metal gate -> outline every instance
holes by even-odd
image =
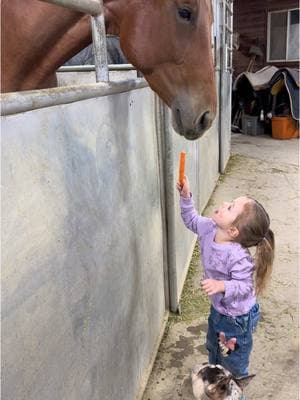
[[[215,46],[215,62],[216,70],[219,71],[219,130],[220,134],[219,139],[219,169],[221,173],[223,173],[230,156],[231,138],[231,108],[232,74],[232,54],[233,48],[232,44],[233,40],[233,0],[215,0],[214,5],[215,25],[214,23]]]

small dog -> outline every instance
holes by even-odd
[[[192,388],[195,399],[200,400],[240,400],[244,399],[243,393],[243,389],[252,379],[256,375],[250,375],[246,377],[236,378],[228,371],[220,365],[215,365],[206,363],[201,365],[196,365],[191,372]]]

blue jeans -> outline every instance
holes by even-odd
[[[252,334],[256,327],[260,316],[259,305],[255,304],[247,314],[235,317],[231,317],[223,315],[218,312],[211,306],[210,314],[208,320],[208,329],[206,347],[209,353],[209,363],[221,365],[232,373],[236,377],[248,376],[249,359],[253,343]],[[224,332],[227,340],[234,337],[238,340],[234,350],[225,357],[220,350],[219,342],[218,341],[220,332]]]

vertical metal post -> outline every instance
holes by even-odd
[[[285,60],[288,61],[288,50],[289,38],[290,28],[289,30],[290,24],[290,15],[291,11],[288,10],[287,13],[287,26],[286,43],[286,49]]]
[[[221,17],[220,19],[221,27],[221,47],[220,51],[221,55],[220,60],[220,106],[219,129],[220,132],[219,137],[219,172],[224,173],[227,162],[230,156],[231,128],[231,107],[232,59],[232,23],[233,5],[232,0],[220,0],[219,4]]]
[[[232,0],[225,0],[224,7],[224,40],[226,61],[225,64],[225,68],[230,71],[232,66],[232,53],[233,47],[232,49],[233,21],[233,5]]]
[[[175,216],[174,193],[174,162],[173,139],[174,134],[171,129],[171,117],[170,110],[163,104],[164,114],[163,112],[164,124],[164,143],[165,147],[164,158],[164,166],[165,170],[164,175],[166,191],[165,194],[167,226],[167,244],[169,288],[169,304],[170,310],[174,313],[180,313],[178,280],[176,260],[175,235]]]
[[[104,13],[103,0],[40,0],[42,1],[58,5],[91,15],[91,25],[93,42],[94,56],[95,60],[96,82],[101,82],[99,81],[105,82],[109,81],[109,75],[107,61],[106,36],[104,17]]]
[[[231,46],[230,44],[231,50],[231,73],[233,73],[233,29],[234,31],[233,24],[233,0],[231,3],[231,27],[232,31],[231,36]]]
[[[98,82],[102,81],[106,82],[109,81],[109,75],[107,61],[106,35],[105,29],[104,14],[103,4],[102,0],[98,0],[101,4],[101,13],[95,16],[91,16],[91,22],[92,32],[93,44],[95,63],[96,81]]]

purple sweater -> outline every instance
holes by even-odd
[[[181,216],[186,227],[198,235],[200,244],[202,261],[204,268],[204,279],[211,278],[209,279],[222,280],[225,284],[225,293],[218,293],[210,297],[213,307],[221,314],[234,317],[248,313],[252,307],[256,303],[256,299],[253,282],[254,261],[248,249],[244,248],[238,243],[232,242],[219,244],[214,241],[216,233],[216,226],[212,219],[200,216],[195,209],[192,198],[188,198],[180,197]]]

